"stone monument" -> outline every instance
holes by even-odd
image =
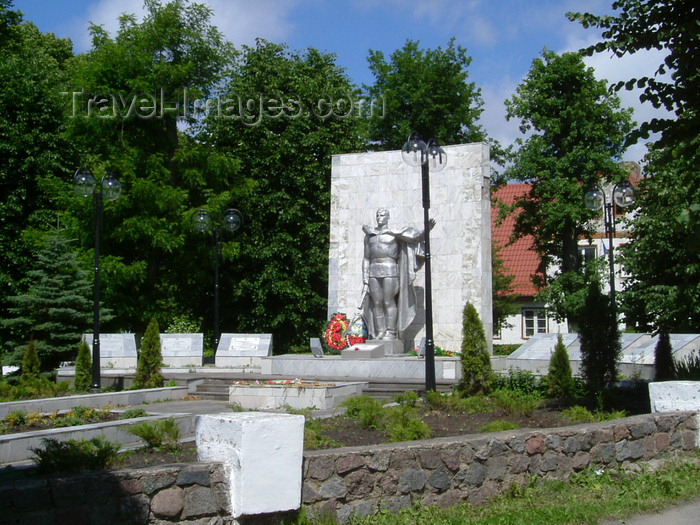
[[[430,216],[436,221],[431,233],[431,249],[434,345],[456,352],[461,349],[463,309],[467,302],[473,303],[481,317],[486,335],[492,334],[491,289],[491,237],[490,170],[489,149],[485,143],[444,146],[449,161],[444,170],[430,175],[431,195]],[[329,261],[328,318],[338,311],[351,317],[363,299],[363,265],[366,235],[361,226],[375,223],[377,209],[389,209],[392,225],[423,225],[421,176],[420,168],[413,168],[403,162],[400,151],[365,153],[335,155],[332,160],[331,191],[331,219]],[[424,272],[418,271],[415,277],[415,317],[400,335],[404,353],[415,349],[424,335]]]

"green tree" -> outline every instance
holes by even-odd
[[[78,391],[87,391],[90,389],[92,380],[92,362],[90,348],[86,341],[82,340],[78,347],[78,352],[75,364],[75,368],[74,389]]]
[[[659,332],[659,339],[655,348],[655,363],[654,361],[655,370],[654,381],[666,381],[674,379],[674,364],[669,332]]]
[[[161,372],[161,366],[162,358],[159,326],[156,318],[152,318],[148,325],[142,341],[137,364],[137,368],[134,383],[134,388],[155,388],[162,387],[164,383],[164,379]]]
[[[330,208],[330,168],[332,155],[361,150],[362,141],[359,117],[344,114],[338,104],[324,105],[330,101],[342,102],[357,95],[348,78],[335,61],[335,56],[310,48],[303,52],[292,52],[285,47],[260,40],[255,47],[245,47],[225,91],[246,107],[249,100],[255,109],[229,117],[217,111],[210,112],[202,136],[202,141],[211,141],[216,150],[236,156],[242,171],[254,181],[242,201],[248,220],[237,236],[236,251],[223,252],[231,275],[231,306],[222,317],[222,323],[237,326],[240,331],[273,332],[276,349],[286,352],[301,348],[308,349],[308,339],[317,335],[316,329],[326,317]],[[237,112],[242,108],[235,103],[231,108]]]
[[[27,271],[27,277],[32,283],[26,293],[8,298],[11,304],[8,317],[1,322],[17,334],[18,339],[9,343],[9,352],[6,361],[11,364],[19,364],[27,340],[34,339],[44,370],[53,370],[63,361],[73,357],[75,346],[80,340],[81,336],[90,325],[92,317],[93,305],[91,297],[92,284],[88,278],[89,272],[81,264],[71,243],[60,234],[55,234],[48,238],[44,247],[37,255],[32,265],[34,269]],[[101,315],[107,320],[110,316],[110,312],[105,312]]]
[[[619,357],[621,351],[620,334],[610,297],[602,293],[600,280],[590,279],[584,306],[580,319],[580,328],[579,332],[581,359],[581,374],[585,381],[589,393],[602,403],[602,394],[617,380],[617,373]]]
[[[557,344],[550,359],[547,380],[547,384],[550,395],[557,399],[571,399],[574,395],[575,384],[572,373],[569,356],[563,341],[562,335],[558,333]]]
[[[100,27],[92,25],[93,48],[71,61],[71,90],[67,90],[70,103],[69,136],[79,150],[82,164],[90,167],[96,175],[113,170],[123,185],[122,197],[106,206],[102,231],[103,295],[119,312],[119,319],[109,328],[141,330],[156,313],[166,324],[180,316],[195,317],[208,308],[208,296],[200,292],[211,289],[210,243],[201,241],[190,224],[195,208],[207,204],[214,213],[232,206],[244,185],[232,154],[219,154],[192,138],[193,129],[178,133],[178,123],[196,125],[195,101],[212,97],[234,58],[232,46],[211,23],[213,13],[208,7],[183,0],[164,2],[146,0],[146,16],[139,23],[134,15],[122,14],[118,32],[113,38]],[[72,224],[88,251],[93,244],[91,224],[92,204],[89,199],[70,197],[66,203],[74,218]]]
[[[662,107],[673,113],[674,117],[656,118],[642,124],[631,136],[632,140],[654,133],[662,134],[655,146],[665,149],[672,159],[681,156],[698,163],[698,148],[700,144],[697,131],[700,126],[700,71],[697,66],[699,60],[700,36],[697,25],[698,9],[694,2],[686,0],[615,0],[611,6],[620,12],[614,15],[598,16],[588,13],[567,13],[568,19],[579,22],[586,28],[594,27],[602,30],[603,40],[582,50],[587,55],[604,52],[611,52],[618,56],[653,49],[663,51],[663,61],[659,64],[653,76],[645,76],[622,81],[613,86],[614,90],[641,88],[640,102],[650,101],[655,108]]]
[[[41,368],[40,360],[34,340],[31,338],[22,358],[21,371],[21,382],[26,383],[39,379]]]
[[[615,90],[641,88],[640,100],[670,111],[673,115],[644,122],[630,137],[631,141],[657,133],[658,137],[647,160],[646,177],[642,182],[635,215],[631,225],[631,240],[622,249],[622,260],[627,272],[632,275],[620,297],[627,321],[641,330],[696,332],[700,329],[700,267],[698,260],[700,248],[700,181],[697,175],[700,164],[700,71],[697,66],[700,35],[697,27],[698,9],[694,2],[667,0],[615,0],[612,7],[619,12],[612,16],[598,16],[587,13],[568,13],[569,18],[589,27],[602,30],[603,40],[581,51],[586,54],[611,52],[618,56],[654,49],[662,51],[662,59],[653,75],[629,79],[613,86]]]
[[[683,158],[668,162],[662,162],[653,154],[646,171],[649,176],[640,182],[634,216],[629,229],[629,242],[619,247],[620,260],[632,278],[626,281],[623,290],[619,295],[626,322],[639,331],[658,331],[696,333],[700,330],[700,226],[691,210],[700,210],[700,179],[692,163]]]
[[[463,339],[460,357],[462,372],[462,376],[458,389],[467,396],[488,393],[494,380],[494,374],[491,367],[491,363],[482,322],[476,309],[473,304],[467,303],[464,309],[463,318]]]
[[[592,69],[585,66],[580,55],[575,53],[558,54],[545,50],[540,58],[535,59],[527,77],[518,87],[514,96],[506,102],[507,118],[520,118],[520,131],[529,136],[517,140],[517,150],[512,157],[512,164],[506,172],[506,178],[532,183],[531,191],[523,195],[513,206],[521,212],[516,215],[515,235],[532,235],[536,249],[549,263],[557,263],[560,275],[579,271],[577,242],[581,236],[591,235],[593,213],[583,206],[583,197],[589,185],[600,183],[600,178],[622,180],[628,174],[618,163],[624,150],[625,136],[632,129],[631,110],[621,110],[619,98],[609,93],[606,82],[597,80]],[[572,317],[572,312],[553,310],[557,318]],[[574,289],[564,292],[574,293]]]
[[[72,148],[62,135],[64,125],[63,98],[59,93],[59,87],[65,78],[65,63],[72,54],[70,41],[42,33],[30,22],[21,23],[20,13],[9,9],[11,2],[2,1],[0,5],[0,87],[0,195],[0,318],[8,317],[9,297],[22,293],[28,285],[25,272],[32,266],[32,252],[37,241],[34,230],[43,230],[56,222],[56,205],[52,201],[51,188],[47,186],[47,176],[57,172],[63,172],[66,160],[71,158]],[[0,340],[12,340],[19,336],[4,326],[0,331]]]
[[[486,133],[478,123],[483,107],[480,89],[472,82],[468,82],[468,69],[472,60],[463,46],[455,45],[454,37],[445,48],[421,50],[418,41],[408,40],[402,48],[393,52],[388,63],[382,51],[369,50],[369,67],[375,78],[373,86],[365,86],[372,98],[385,101],[385,118],[369,120],[369,140],[383,150],[401,149],[412,131],[417,131],[424,140],[434,137],[444,144],[456,144],[486,141]]]

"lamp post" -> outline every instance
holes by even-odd
[[[617,308],[616,301],[613,240],[615,235],[615,219],[613,203],[608,201],[604,191],[600,187],[596,186],[588,191],[584,197],[585,206],[589,209],[595,211],[604,210],[604,216],[605,232],[608,236],[609,244],[608,256],[609,260],[610,297],[615,321],[617,323]],[[615,205],[620,207],[625,208],[633,204],[636,198],[634,186],[627,180],[615,185],[611,193],[611,199]]]
[[[121,191],[121,184],[111,172],[102,177],[99,186],[93,175],[87,167],[80,167],[74,175],[74,189],[77,194],[83,197],[93,196],[94,209],[93,216],[95,235],[95,253],[93,313],[93,338],[92,361],[92,379],[91,392],[99,392],[101,388],[100,365],[100,274],[101,270],[100,259],[100,239],[102,223],[104,200],[113,201],[119,198]]]
[[[441,171],[447,163],[447,156],[445,152],[439,145],[436,139],[430,139],[426,144],[414,130],[410,135],[401,152],[404,162],[413,167],[421,166],[422,188],[422,201],[424,221],[425,269],[425,331],[426,335],[425,356],[425,377],[426,391],[436,391],[433,327],[431,267],[430,234],[430,184],[429,180],[430,170]]]
[[[210,214],[206,209],[198,209],[193,219],[193,223],[196,229],[203,233],[208,231],[212,231],[212,247],[215,261],[214,282],[214,349],[218,349],[221,333],[219,315],[220,308],[219,295],[220,287],[219,276],[221,249],[221,237],[223,229],[232,233],[239,229],[244,221],[242,215],[237,209],[229,209],[224,212],[218,224],[213,226]]]

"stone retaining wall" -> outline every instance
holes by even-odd
[[[311,515],[330,514],[343,523],[353,514],[366,515],[384,508],[397,511],[418,502],[427,505],[450,506],[464,501],[477,502],[493,497],[515,483],[525,483],[532,474],[551,479],[564,479],[588,466],[617,466],[695,451],[698,446],[698,417],[693,411],[642,415],[601,423],[549,429],[532,429],[403,443],[304,452],[302,501]],[[226,468],[219,463],[196,463],[68,476],[0,482],[0,501],[2,505],[2,523],[22,525],[95,524],[108,525],[153,524],[224,525],[237,523],[231,516]]]
[[[195,463],[136,469],[126,469],[108,472],[20,480],[0,483],[1,523],[11,525],[86,525],[90,524],[111,525],[139,525],[150,523],[165,525],[185,522],[191,525],[222,525],[235,523],[231,517],[228,502],[228,488],[223,465],[212,463]]]
[[[515,483],[525,483],[530,476],[537,475],[542,478],[564,479],[590,465],[615,466],[696,450],[698,423],[694,412],[641,415],[603,423],[539,430],[532,429],[453,438],[443,438],[407,443],[305,452],[302,500],[312,515],[330,515],[344,523],[352,514],[369,515],[380,509],[395,511],[409,507],[416,501],[424,505],[450,506],[464,501],[477,502],[493,497]]]

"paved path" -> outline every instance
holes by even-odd
[[[631,517],[623,520],[605,521],[599,525],[696,525],[700,524],[700,498],[696,500],[670,507],[659,513],[647,514]]]

